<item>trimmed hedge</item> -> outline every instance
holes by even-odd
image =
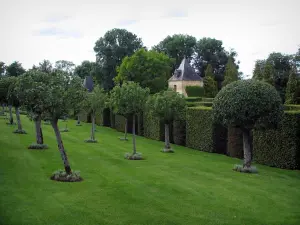
[[[277,129],[262,131],[253,131],[253,144],[254,160],[258,163],[264,164],[269,166],[287,169],[300,169],[300,112],[285,112],[283,119],[279,128]]]
[[[187,102],[198,102],[202,101],[202,97],[189,97],[185,98]]]
[[[164,125],[160,120],[160,119],[154,116],[152,112],[148,111],[147,111],[143,113],[143,125],[144,129],[143,134],[144,132],[144,137],[155,140],[162,141],[164,140]]]
[[[186,146],[195,149],[202,150],[200,151],[213,152],[214,150],[214,146],[212,136],[213,135],[212,116],[211,108],[207,107],[195,107],[191,108],[187,108],[186,122]]]
[[[289,111],[300,111],[300,105],[297,105],[287,104],[285,105],[284,106],[284,110]]]
[[[238,128],[233,127],[229,127],[228,130],[228,134],[227,151],[227,155],[231,157],[236,158],[243,159],[243,136],[242,131]]]
[[[185,89],[186,92],[188,97],[199,97],[204,96],[204,88],[199,86],[186,86]]]
[[[177,120],[173,122],[172,131],[172,140],[174,144],[179,145],[185,146],[186,144],[186,121],[184,120]]]

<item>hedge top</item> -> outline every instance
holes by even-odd
[[[275,88],[268,83],[254,80],[240,80],[229,84],[218,93],[213,102],[213,115],[215,122],[228,126],[229,125],[248,129],[257,128],[265,128],[277,126],[283,115],[283,106],[279,95]]]

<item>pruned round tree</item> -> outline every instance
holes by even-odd
[[[91,114],[92,123],[91,134],[91,138],[87,140],[84,141],[90,143],[95,143],[97,142],[95,138],[95,118],[97,114],[101,114],[106,106],[106,103],[107,95],[104,90],[105,89],[101,88],[97,85],[93,90],[92,92],[88,93],[87,97],[83,102],[86,112]]]
[[[163,150],[163,152],[174,152],[170,145],[170,134],[169,129],[171,123],[176,119],[180,119],[185,117],[186,103],[184,96],[172,90],[166,90],[168,91],[161,92],[154,95],[150,97],[149,98],[147,102],[147,107],[154,112],[154,116],[155,115],[163,120],[165,125],[165,146]]]
[[[126,82],[121,85],[120,87],[119,85],[114,87],[112,93],[116,93],[114,98],[113,96],[113,107],[115,112],[121,112],[121,110],[123,115],[125,115],[132,116],[133,120],[132,136],[133,144],[133,154],[126,154],[125,158],[134,160],[138,159],[142,159],[142,158],[141,154],[136,152],[136,148],[135,127],[135,121],[136,116],[140,114],[144,109],[148,96],[150,92],[149,88],[142,88],[139,84],[132,82]]]
[[[15,111],[17,122],[18,127],[17,130],[14,131],[14,133],[21,134],[26,134],[26,132],[27,131],[23,130],[21,120],[19,107],[21,106],[21,102],[19,98],[18,97],[17,88],[18,80],[20,80],[19,77],[17,78],[15,78],[11,83],[8,89],[7,100],[8,98],[9,105],[12,105],[15,109]]]
[[[47,74],[37,70],[31,70],[22,75],[18,80],[15,88],[18,98],[21,102],[35,124],[36,138],[36,144],[29,145],[29,149],[40,149],[47,148],[47,145],[44,144],[41,122],[45,115],[44,111],[51,104],[47,100],[49,96],[47,92],[49,88],[51,76]]]
[[[252,157],[251,144],[251,131],[254,129],[264,129],[277,127],[277,126],[281,119],[283,114],[283,108],[280,96],[273,86],[265,82],[253,80],[241,80],[229,84],[220,91],[215,98],[213,104],[213,117],[215,122],[228,126],[238,127],[243,131],[243,136],[244,164],[240,171],[250,172],[252,171],[251,164]]]

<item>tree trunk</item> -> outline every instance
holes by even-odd
[[[77,118],[77,123],[79,126],[80,122],[80,115],[78,115]]]
[[[19,108],[17,107],[15,107],[16,117],[18,126],[18,130],[21,131],[22,130],[22,126],[20,116]]]
[[[132,132],[133,146],[133,154],[136,154],[136,147],[135,132],[135,115],[133,115],[133,123]]]
[[[95,127],[94,129],[95,123],[95,116],[93,111],[92,116],[92,123],[91,136],[91,140],[95,140]]]
[[[58,148],[60,152],[62,160],[64,165],[65,171],[67,174],[71,174],[72,173],[70,165],[68,160],[67,155],[65,151],[61,136],[57,123],[58,122],[57,120],[53,121],[52,119],[51,123],[55,133],[58,146]]]
[[[170,149],[170,140],[169,135],[170,137],[169,132],[169,124],[165,124],[165,149],[168,150]]]
[[[12,105],[9,105],[9,113],[10,117],[9,119],[11,126],[13,124],[13,120],[12,109]]]
[[[243,141],[244,157],[244,163],[243,167],[246,168],[250,168],[251,166],[251,161],[252,157],[251,150],[251,142],[250,131],[246,129],[244,129],[243,132]]]
[[[5,104],[2,104],[2,111],[4,115],[5,112]]]
[[[127,134],[128,124],[128,120],[129,119],[125,118],[125,128],[124,139],[127,140]]]
[[[41,118],[39,117],[33,122],[35,122],[36,136],[36,140],[37,144],[43,144],[43,137],[41,125]]]

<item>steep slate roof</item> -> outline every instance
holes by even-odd
[[[190,64],[186,58],[184,58],[181,63],[180,66],[176,69],[175,70],[173,76],[168,80],[171,81],[201,81],[202,79],[203,78],[198,75],[197,75],[195,71]]]
[[[93,89],[93,85],[94,87],[92,76],[87,76],[84,80],[83,84],[85,88],[87,88],[90,93]]]

